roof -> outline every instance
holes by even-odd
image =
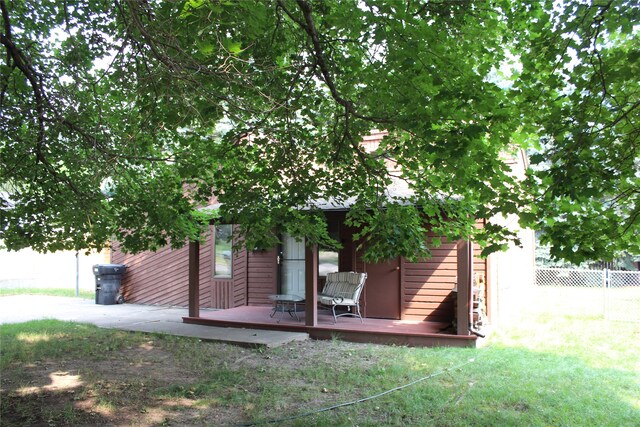
[[[339,200],[334,198],[320,198],[309,201],[303,208],[305,210],[318,209],[324,211],[348,211],[357,202],[357,197],[353,196],[343,200]],[[409,199],[413,197],[416,193],[407,185],[406,181],[396,180],[385,189],[385,198],[387,202],[394,202],[406,205],[411,205]],[[197,209],[201,211],[218,210],[222,205],[222,203],[214,203],[207,206]]]

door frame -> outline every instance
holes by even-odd
[[[276,288],[278,294],[284,294],[283,285],[283,280],[284,276],[283,272],[284,256],[284,236],[287,235],[291,237],[288,233],[282,232],[280,235],[280,243],[278,244],[276,257],[277,267],[277,271],[276,275],[277,281]],[[305,258],[295,260],[302,261],[306,272],[306,247],[305,242],[303,239],[302,242],[297,242],[302,244],[303,248],[303,254],[305,254]],[[301,288],[302,292],[302,296],[304,296],[305,286],[305,281],[306,273],[303,276],[302,284]]]

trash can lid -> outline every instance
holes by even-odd
[[[127,266],[123,264],[97,264],[93,266],[93,271],[95,275],[110,274],[124,274]]]

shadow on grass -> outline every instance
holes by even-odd
[[[351,425],[368,426],[391,425],[459,426],[478,425],[601,425],[636,426],[640,420],[640,374],[628,365],[623,369],[616,366],[591,366],[581,357],[556,351],[500,346],[478,349],[388,347],[339,342],[312,342],[292,344],[290,348],[264,351],[239,350],[220,344],[133,334],[58,321],[38,321],[2,327],[2,415],[3,425],[86,425],[136,423],[142,425],[232,425],[285,418],[377,394],[443,370],[440,375],[366,402],[301,418],[285,420],[278,425]],[[472,358],[473,362],[458,369],[448,369]]]
[[[91,409],[79,409],[74,402],[69,400],[69,391],[64,392],[42,392],[26,395],[20,395],[16,393],[10,393],[4,396],[0,404],[3,426],[47,426],[70,425],[107,425],[113,422],[113,418],[101,414]]]

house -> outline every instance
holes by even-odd
[[[432,250],[432,258],[412,262],[402,257],[379,263],[365,263],[352,236],[358,231],[344,223],[348,206],[326,204],[322,208],[326,216],[330,234],[344,245],[338,252],[309,247],[285,234],[279,247],[264,251],[231,251],[232,224],[214,224],[204,244],[195,242],[181,249],[166,248],[154,253],[126,254],[114,247],[111,262],[126,264],[128,268],[122,284],[122,291],[126,302],[190,307],[184,322],[218,326],[260,328],[308,332],[312,338],[329,338],[337,336],[347,340],[422,346],[440,345],[459,346],[475,346],[482,327],[506,318],[502,315],[518,305],[520,289],[533,282],[533,233],[521,230],[522,248],[511,247],[508,251],[481,258],[479,246],[467,241],[443,242],[441,246]],[[332,316],[317,309],[316,298],[329,271],[355,271],[368,273],[361,299],[362,311],[365,319],[362,324],[358,318],[340,317],[335,324]],[[300,311],[301,321],[292,316],[273,317],[273,302],[269,297],[275,294],[294,294],[304,297],[306,302]],[[372,150],[383,137],[384,131],[367,136],[364,142]],[[524,173],[526,158],[522,157],[509,160],[514,171]],[[503,220],[507,224],[516,222],[508,218]],[[478,221],[477,226],[482,227],[485,223]]]

